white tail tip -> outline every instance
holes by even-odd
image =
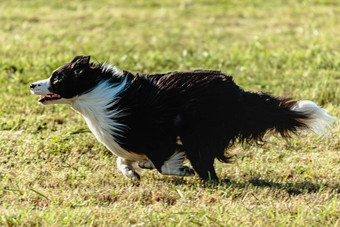
[[[329,130],[330,131],[333,127],[333,123],[337,121],[337,118],[331,116],[326,113],[323,109],[318,106],[313,102],[308,100],[301,100],[303,101],[298,101],[290,110],[307,113],[309,117],[305,119],[302,119],[301,122],[305,124],[312,131],[320,136],[325,136]]]

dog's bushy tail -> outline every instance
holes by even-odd
[[[274,97],[266,93],[258,92],[260,93],[242,92],[240,100],[241,105],[239,122],[240,124],[239,133],[237,137],[241,142],[246,142],[250,143],[255,142],[262,141],[264,135],[269,131],[280,134],[284,138],[290,137],[291,134],[296,134],[301,129],[309,129],[321,136],[325,135],[332,127],[332,123],[337,119],[327,114],[324,110],[317,106],[314,102],[305,100],[301,101],[294,101],[289,98]]]

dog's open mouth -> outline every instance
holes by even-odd
[[[60,95],[56,94],[52,93],[54,94],[49,94],[40,98],[38,101],[41,103],[48,102],[46,101],[58,100],[62,98]]]

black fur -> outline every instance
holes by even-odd
[[[233,82],[232,77],[217,71],[206,71],[199,70],[190,72],[174,72],[166,74],[152,75],[138,75],[134,76],[127,72],[123,73],[131,78],[131,86],[119,97],[117,105],[121,108],[127,109],[129,114],[121,118],[122,123],[130,127],[119,140],[122,147],[128,150],[147,155],[159,170],[163,163],[172,155],[176,147],[176,136],[180,137],[183,144],[183,148],[192,165],[202,179],[217,179],[213,165],[215,157],[226,163],[229,159],[225,154],[225,149],[237,140],[244,142],[255,142],[261,140],[267,131],[272,130],[279,133],[284,137],[288,137],[290,132],[295,133],[297,128],[306,127],[298,120],[309,117],[306,113],[296,112],[289,110],[295,102],[288,99],[276,98],[264,93],[255,93],[245,92]]]
[[[189,72],[173,72],[165,74],[145,75],[134,75],[126,71],[121,75],[112,75],[112,72],[103,72],[103,65],[89,63],[89,57],[77,57],[72,62],[57,69],[52,75],[51,81],[57,81],[55,85],[51,85],[51,92],[56,93],[65,98],[69,98],[91,91],[101,80],[108,80],[112,83],[119,83],[126,78],[130,86],[116,98],[117,102],[111,109],[119,108],[125,112],[118,121],[128,127],[116,139],[120,146],[129,151],[140,154],[145,154],[160,172],[163,163],[178,149],[185,151],[187,157],[195,170],[202,179],[218,179],[213,166],[215,158],[226,163],[229,157],[225,155],[225,149],[237,141],[241,142],[254,143],[261,141],[267,132],[272,131],[280,134],[284,137],[288,137],[298,129],[308,127],[300,121],[309,117],[309,113],[292,111],[291,108],[296,102],[290,99],[274,97],[266,93],[258,93],[246,92],[234,83],[231,77],[217,71],[198,70]],[[182,145],[178,145],[177,138],[181,139]]]

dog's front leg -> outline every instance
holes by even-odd
[[[148,169],[152,170],[150,169],[155,169],[155,167],[153,163],[149,160],[145,159],[147,160],[143,160],[138,162],[138,166],[143,169]]]
[[[129,160],[119,157],[117,159],[117,166],[120,171],[126,176],[133,179],[138,180],[140,180],[140,176],[139,175],[134,169],[132,165],[135,162],[130,160]]]

